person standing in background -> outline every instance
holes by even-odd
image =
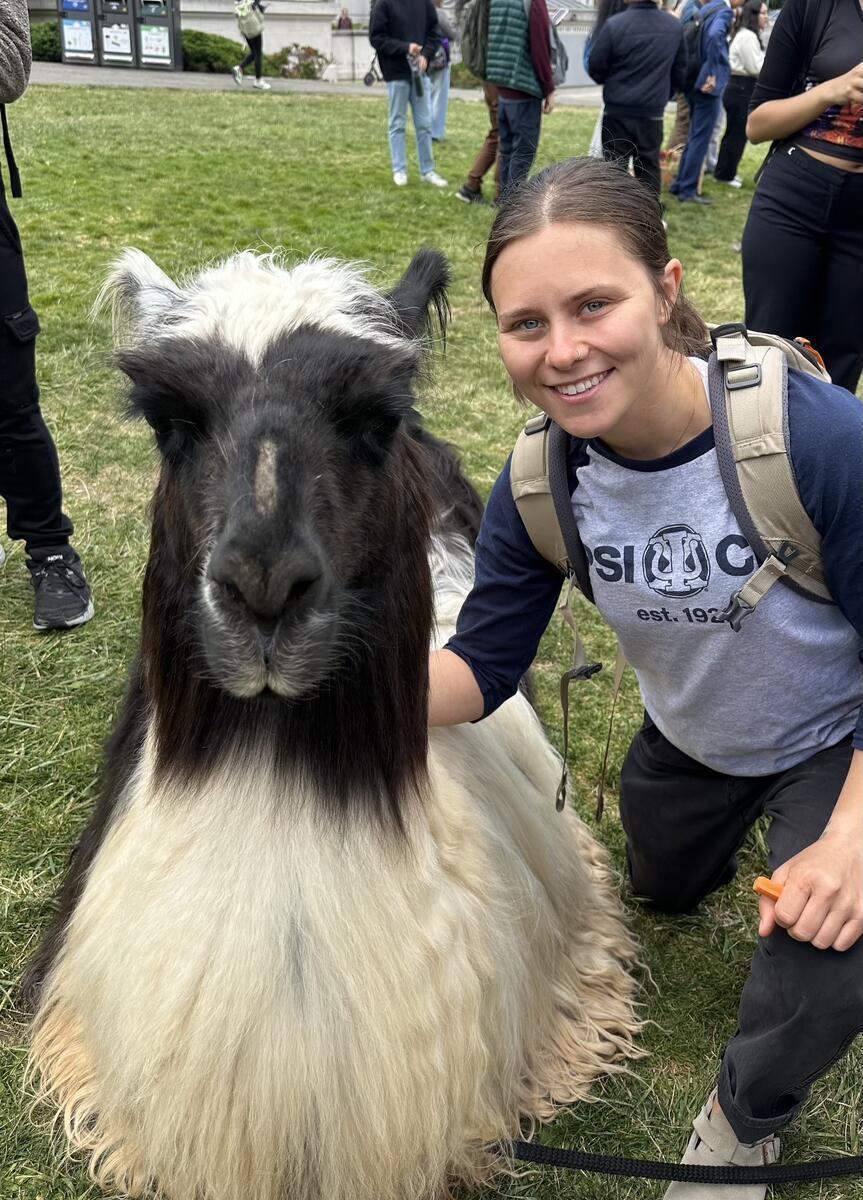
[[[35,596],[34,628],[39,631],[73,628],[90,620],[95,612],[80,558],[69,542],[74,528],[62,508],[62,492],[57,450],[41,414],[35,366],[35,343],[39,328],[38,317],[29,302],[27,277],[19,233],[8,206],[3,181],[0,174],[0,496],[6,501],[8,537],[23,541]],[[5,106],[19,99],[27,87],[32,62],[27,0],[0,0],[0,112],[6,133]],[[4,138],[12,197],[21,197],[20,180],[8,136]],[[0,548],[0,564],[5,558]]]
[[[394,184],[401,187],[407,185],[406,114],[410,104],[414,124],[421,182],[441,188],[447,187],[447,181],[437,174],[434,161],[431,128],[430,84],[427,76],[429,62],[433,59],[440,43],[437,11],[431,0],[376,0],[371,17],[369,41],[377,53],[379,66],[387,87],[389,105],[388,132]]]
[[[765,57],[762,39],[768,20],[767,0],[747,0],[739,14],[737,27],[730,44],[729,53],[731,77],[722,98],[726,114],[726,128],[714,172],[715,179],[736,188],[742,187],[742,178],[736,173],[746,145],[746,124],[750,100]]]
[[[732,12],[725,0],[699,0],[701,27],[701,66],[689,98],[691,117],[688,140],[681,160],[677,177],[669,189],[682,203],[711,204],[711,198],[697,194],[702,169],[724,91],[730,76],[730,67],[727,37],[732,23]]]
[[[672,94],[685,85],[687,56],[681,23],[669,14],[659,10],[654,0],[627,0],[626,10],[607,21],[592,41],[588,64],[590,77],[602,84],[604,109],[602,131],[603,157],[609,161],[621,160],[625,165],[631,156],[635,177],[643,179],[658,195],[661,189],[659,156],[662,142],[664,109]]]
[[[431,86],[432,136],[433,142],[445,142],[451,70],[451,49],[456,37],[456,31],[453,23],[443,7],[443,0],[434,0],[437,11],[438,24],[441,36],[440,50],[429,65],[429,75]]]
[[[554,86],[551,67],[550,22],[546,0],[531,0],[529,13],[523,0],[490,0],[486,76],[497,87],[499,95],[501,174],[501,198],[505,196],[528,176],[538,150],[542,115],[554,109]]]
[[[271,85],[262,77],[262,37],[264,25],[264,7],[260,0],[238,0],[235,4],[235,13],[239,29],[249,47],[246,57],[231,70],[238,87],[242,85],[244,68],[254,63],[255,81],[253,87],[262,91],[271,90]]]
[[[585,40],[583,52],[583,62],[584,70],[589,74],[589,59],[593,44],[607,20],[625,10],[625,0],[599,0],[596,9],[596,16],[593,27]],[[604,111],[601,106],[598,116],[588,152],[590,157],[603,158],[602,143],[602,127]]]
[[[786,0],[771,34],[762,71],[754,89],[745,133],[756,144],[769,140],[779,143],[763,169],[743,233],[742,256],[746,322],[749,327],[789,337],[804,335],[818,348],[835,383],[853,392],[857,388],[863,368],[863,28],[863,11],[858,0]]]

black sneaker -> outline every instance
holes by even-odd
[[[455,192],[455,197],[461,201],[470,204],[477,204],[482,205],[486,204],[481,191],[472,189],[465,184]]]
[[[80,559],[75,551],[68,548],[48,555],[40,561],[27,560],[35,593],[35,610],[33,626],[38,631],[73,628],[90,620],[94,614],[90,588],[86,581]]]

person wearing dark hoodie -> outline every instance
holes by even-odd
[[[660,157],[665,107],[672,95],[684,86],[687,58],[681,22],[659,8],[653,0],[628,0],[625,10],[607,21],[592,41],[588,61],[590,78],[603,85],[604,110],[602,129],[603,157],[609,161],[632,159],[636,177],[641,178],[658,194],[661,188]]]
[[[40,321],[29,302],[27,277],[19,233],[7,203],[3,182],[0,174],[0,496],[6,501],[8,537],[23,541],[35,596],[34,628],[39,631],[70,628],[88,622],[95,610],[79,556],[70,545],[73,525],[63,511],[60,472],[56,447],[40,411],[35,359],[35,343]],[[8,138],[5,106],[20,98],[27,86],[32,61],[27,0],[0,0],[0,109],[12,197],[21,197],[20,180]],[[5,555],[0,547],[0,564]]]
[[[394,183],[398,186],[407,186],[406,120],[407,108],[410,103],[415,130],[421,182],[445,189],[448,185],[436,172],[433,154],[431,123],[431,86],[427,72],[441,41],[436,9],[432,0],[376,0],[371,15],[369,39],[376,52],[381,72],[386,83],[389,102],[388,131]]]

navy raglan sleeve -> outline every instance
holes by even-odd
[[[484,698],[483,716],[488,716],[517,690],[519,682],[533,661],[541,638],[552,616],[563,580],[561,572],[538,554],[528,536],[511,496],[509,460],[491,492],[477,542],[475,583],[460,612],[456,633],[444,647],[461,657],[472,670]]]
[[[791,460],[803,506],[822,538],[822,557],[826,583],[840,611],[863,639],[863,404],[848,392],[796,371],[789,371],[789,427]],[[863,709],[852,741],[856,748],[863,749],[863,713]]]

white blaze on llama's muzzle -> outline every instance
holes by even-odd
[[[336,648],[339,611],[336,588],[321,555],[308,546],[280,547],[272,558],[251,554],[239,536],[222,535],[206,556],[201,575],[200,633],[208,669],[218,685],[236,697],[248,698],[269,690],[284,698],[295,699],[310,692],[333,669],[338,657]]]

